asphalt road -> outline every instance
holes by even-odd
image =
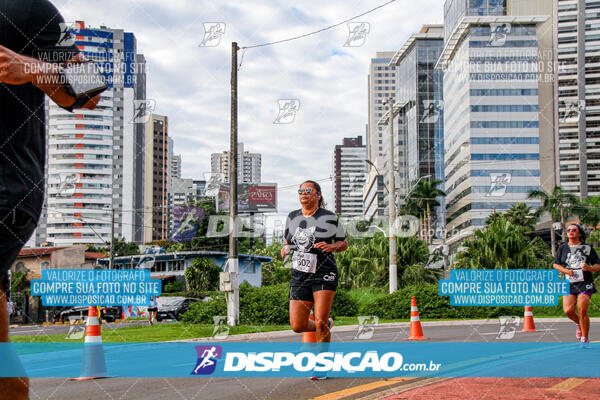
[[[336,399],[344,398],[353,399],[363,398],[376,399],[390,396],[390,391],[416,387],[437,382],[436,378],[399,379],[367,378],[332,378],[322,381],[310,381],[304,378],[112,378],[79,382],[75,382],[60,378],[37,378],[31,379],[30,399],[230,399],[234,400],[247,399]],[[435,342],[482,342],[507,340],[497,338],[499,330],[499,323],[486,324],[476,323],[468,323],[468,325],[436,326],[424,325],[424,335]],[[543,342],[572,342],[574,338],[574,324],[565,321],[557,322],[546,322],[538,319],[535,324],[539,332],[529,333],[516,332],[512,341]],[[356,330],[348,327],[334,328],[332,341],[354,342],[358,345],[364,341],[394,342],[404,340],[408,335],[408,327],[377,327],[371,339],[355,340]],[[300,341],[300,334],[279,333],[279,337],[270,337],[268,341]],[[267,341],[263,336],[255,335],[250,339],[244,337],[243,341]],[[592,326],[592,339],[595,332],[600,332],[600,323],[594,322]],[[527,378],[523,378],[519,384],[527,388]],[[452,387],[452,380],[444,382]],[[229,340],[241,340],[230,336]]]

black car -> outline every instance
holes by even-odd
[[[83,319],[87,318],[89,306],[77,306],[75,307],[69,308],[61,312],[60,313],[59,320],[64,323],[68,323],[72,319]],[[121,318],[121,307],[117,306],[110,306],[106,307],[101,307],[101,319],[105,320],[108,322],[113,322],[117,319]]]
[[[172,319],[181,320],[183,314],[189,309],[190,305],[198,301],[197,299],[193,298],[178,297],[172,296],[174,297],[161,297],[157,298],[158,308],[156,319],[160,321],[164,319]]]

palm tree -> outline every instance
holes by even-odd
[[[537,218],[531,207],[525,203],[519,202],[510,207],[505,214],[506,218],[514,225],[518,225],[526,227],[530,230],[534,229]]]
[[[347,250],[336,255],[336,260],[342,285],[347,289],[356,288],[385,287],[388,281],[389,267],[389,239],[379,232],[375,236],[362,238],[348,237],[349,246]],[[419,265],[423,270],[429,259],[429,249],[425,242],[414,237],[397,238],[398,273],[400,284],[404,286],[404,273],[408,266]],[[420,275],[426,277],[426,283],[436,279],[436,271],[427,270]],[[415,280],[415,273],[407,275],[411,282]]]
[[[440,204],[436,198],[447,195],[437,186],[443,183],[439,180],[429,180],[425,179],[417,182],[412,190],[409,194],[409,198],[406,205],[411,214],[423,219],[426,224],[426,229],[427,233],[425,237],[428,243],[432,240],[428,230],[431,228],[431,214]],[[416,211],[418,214],[414,215]]]
[[[573,207],[577,202],[577,198],[574,194],[565,192],[563,188],[557,185],[550,194],[542,190],[534,190],[530,192],[528,198],[531,199],[539,199],[543,202],[541,206],[536,212],[537,216],[538,216],[545,212],[549,212],[552,224],[560,220],[562,226],[562,240],[566,242],[566,236],[565,221],[569,213],[572,212]],[[554,229],[553,227],[550,228],[551,236],[552,255],[556,256],[556,239]]]
[[[457,254],[454,264],[454,268],[493,269],[536,268],[546,268],[553,262],[548,252],[547,245],[538,236],[532,239],[525,235],[527,228],[510,222],[504,214],[496,218],[483,230],[476,230],[473,237],[463,243],[465,250]]]
[[[578,201],[573,208],[573,212],[578,216],[582,224],[589,226],[596,231],[597,226],[600,222],[600,196],[598,195],[596,196],[589,196],[582,201]]]

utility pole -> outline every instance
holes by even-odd
[[[396,218],[395,195],[394,166],[394,160],[393,153],[394,149],[393,140],[393,106],[394,100],[391,98],[387,100],[389,112],[388,118],[389,128],[389,188],[388,192],[389,214],[389,292],[392,293],[396,291],[398,286],[397,281],[397,263],[396,246],[395,223]]]
[[[238,162],[237,158],[238,154],[237,107],[237,72],[238,70],[237,53],[239,49],[237,42],[232,42],[231,85],[231,117],[230,136],[229,189],[230,187],[229,208],[230,215],[229,222],[229,242],[228,271],[221,274],[221,290],[226,291],[227,305],[227,315],[228,325],[233,326],[238,325],[239,321],[239,292],[238,279],[239,267],[237,239],[236,235],[237,229],[236,223],[238,207],[237,200],[237,168]]]
[[[111,227],[110,256],[109,269],[112,269],[114,266],[114,235],[115,215],[115,211],[114,206],[111,210]]]

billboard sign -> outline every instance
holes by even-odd
[[[238,185],[238,213],[256,213],[277,212],[277,185],[272,183],[261,183],[253,184],[243,183]],[[218,210],[228,212],[229,210],[229,184],[220,184],[217,206]]]

